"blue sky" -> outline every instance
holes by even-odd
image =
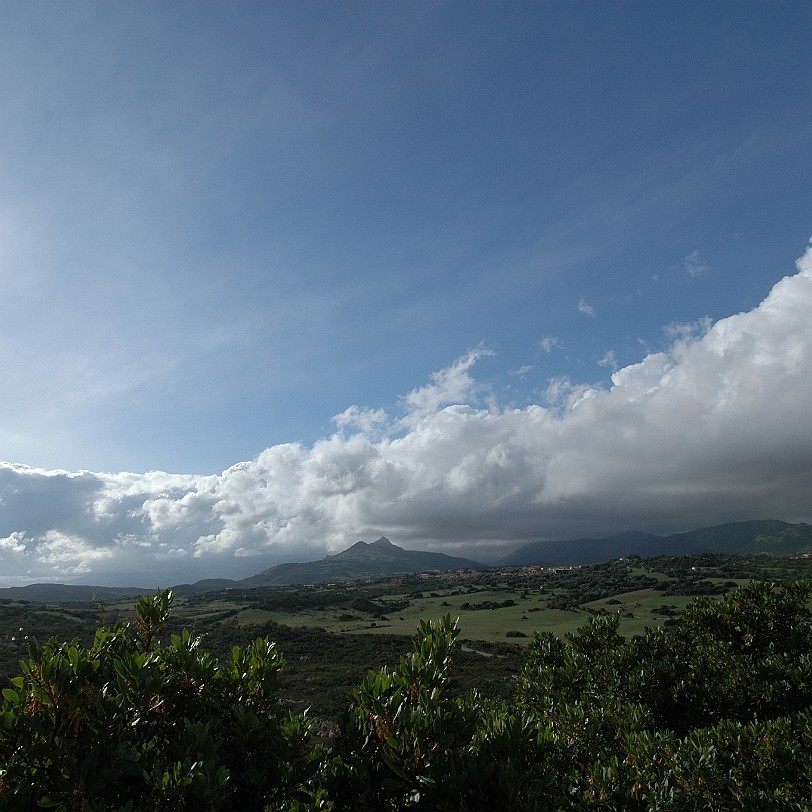
[[[526,540],[597,534],[630,527],[662,533],[741,518],[809,519],[812,455],[805,262],[812,225],[812,69],[808,58],[812,13],[809,3],[137,3],[26,3],[0,10],[0,325],[0,461],[0,580],[150,580],[162,575],[249,574],[276,560],[321,555],[383,531],[398,543],[489,557]],[[623,499],[592,481],[597,469],[625,489]],[[694,382],[690,404],[675,389],[680,374]],[[418,485],[431,481],[436,503]]]

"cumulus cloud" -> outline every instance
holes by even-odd
[[[665,326],[663,329],[664,334],[671,339],[681,339],[685,340],[700,337],[706,333],[712,325],[712,320],[708,317],[704,317],[696,321],[688,323],[673,322]]]
[[[545,402],[519,409],[478,404],[483,391],[474,374],[475,363],[490,352],[480,346],[432,376],[430,382],[402,397],[398,416],[351,407],[336,418],[337,432],[311,445],[279,444],[214,476],[46,471],[8,463],[0,465],[0,571],[6,583],[73,578],[87,582],[170,583],[199,577],[248,575],[277,560],[314,557],[384,533],[400,544],[487,557],[529,540],[603,534],[629,528],[665,533],[718,522],[768,517],[810,521],[812,482],[812,248],[798,262],[798,272],[779,281],[756,309],[714,322],[668,326],[669,348],[613,372],[610,385],[590,388],[561,377],[550,381]]]
[[[9,553],[16,553],[21,554],[26,552],[25,537],[25,533],[17,531],[4,538],[0,538],[0,555],[4,552]]]
[[[351,430],[356,429],[366,433],[373,433],[377,428],[386,424],[387,418],[386,412],[382,409],[373,410],[371,409],[362,409],[354,405],[332,418],[339,429],[346,430]]]
[[[95,547],[81,537],[68,535],[58,530],[49,530],[43,536],[38,546],[37,555],[39,562],[49,567],[55,575],[82,575],[91,572],[91,566],[94,561],[111,558],[113,554],[113,550],[109,548]]]
[[[492,351],[483,346],[471,351],[448,367],[432,374],[432,383],[412,391],[402,399],[408,414],[403,420],[406,425],[435,412],[444,405],[467,401],[475,396],[480,387],[470,371],[474,364],[482,357],[493,355]]]

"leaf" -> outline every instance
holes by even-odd
[[[20,700],[19,694],[14,690],[10,688],[4,688],[3,691],[3,697],[9,702],[13,704],[18,704]]]

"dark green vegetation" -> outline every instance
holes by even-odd
[[[604,538],[561,541],[535,542],[523,546],[503,559],[502,564],[581,564],[605,561],[619,556],[638,555],[645,557],[664,555],[693,555],[711,552],[738,554],[766,554],[780,556],[790,556],[812,552],[812,526],[803,523],[791,524],[776,520],[752,520],[699,529],[667,536],[659,536],[633,531],[629,531]]]
[[[195,808],[260,809],[279,795],[285,798],[308,774],[305,719],[281,710],[276,693],[283,661],[275,645],[259,637],[245,649],[234,646],[227,662],[218,662],[200,650],[200,639],[186,631],[162,645],[158,642],[170,613],[171,593],[167,591],[138,601],[133,629],[122,623],[98,630],[89,649],[76,642],[58,644],[55,637],[41,647],[32,641],[20,675],[4,690],[0,732],[0,809],[34,809],[40,806],[63,809],[181,809],[193,800]]]
[[[752,581],[721,596],[700,596],[665,624],[628,639],[618,633],[621,615],[594,613],[578,631],[560,637],[546,631],[533,637],[508,701],[461,688],[456,680],[461,653],[456,624],[449,615],[436,622],[421,621],[411,653],[394,666],[369,671],[352,694],[329,746],[313,742],[306,716],[286,709],[279,699],[284,662],[277,646],[262,637],[217,659],[203,651],[200,637],[187,631],[170,634],[170,593],[139,599],[132,622],[119,621],[97,631],[92,643],[31,643],[20,674],[4,689],[0,725],[0,809],[125,810],[478,810],[602,810],[807,809],[812,803],[812,620],[809,586]],[[658,579],[665,587],[700,588],[720,582],[714,573],[743,565],[719,556],[690,564],[670,559],[662,565],[675,571]],[[606,575],[622,586],[646,575],[639,562],[620,562]],[[809,562],[770,562],[789,575]],[[376,600],[366,597],[350,611],[365,612]],[[491,614],[512,610],[513,606],[471,610]],[[585,580],[578,589],[599,589]]]

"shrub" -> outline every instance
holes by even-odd
[[[122,624],[99,630],[90,649],[52,639],[41,646],[32,641],[21,673],[4,692],[0,721],[0,809],[125,809],[129,810],[238,808],[258,811],[277,798],[291,796],[308,777],[305,719],[283,712],[275,696],[284,661],[272,642],[260,638],[244,650],[235,646],[229,661],[222,665],[200,650],[200,639],[185,631],[162,646],[159,640],[171,608],[173,594],[168,590],[138,600],[134,630]]]
[[[435,810],[599,810],[812,809],[812,635],[808,587],[799,583],[780,590],[753,582],[718,601],[700,597],[668,628],[649,629],[642,637],[626,640],[618,634],[619,615],[592,616],[582,628],[562,639],[544,633],[533,638],[512,704],[483,700],[475,691],[462,696],[452,680],[459,631],[449,615],[435,623],[421,622],[412,652],[395,668],[369,672],[354,693],[332,750],[307,744],[307,719],[283,711],[277,697],[283,661],[274,644],[260,637],[247,648],[234,647],[222,664],[202,651],[200,639],[185,631],[164,642],[163,631],[173,601],[169,591],[139,600],[133,628],[121,624],[99,630],[92,646],[32,642],[21,672],[4,690],[0,721],[0,809],[123,810],[265,810],[276,812]]]

